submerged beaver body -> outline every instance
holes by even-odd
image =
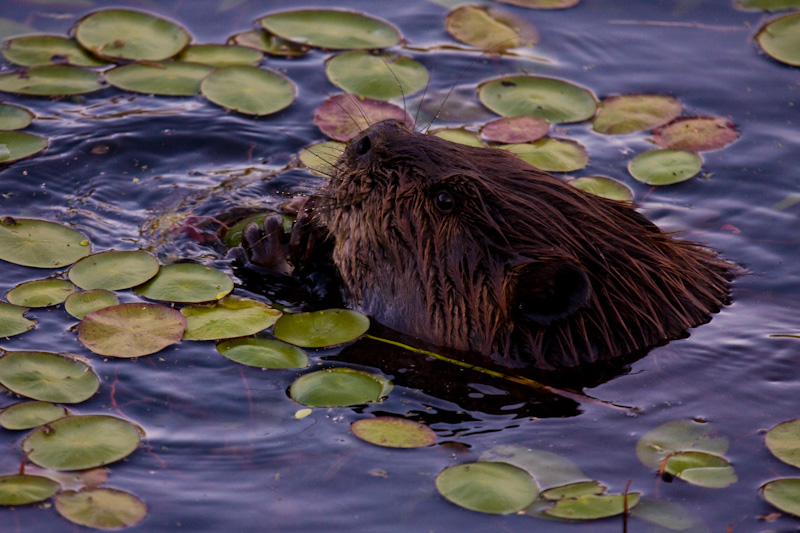
[[[332,240],[332,259],[340,274],[347,303],[389,327],[437,345],[482,354],[503,366],[516,367],[530,365],[546,370],[606,360],[657,345],[707,321],[727,300],[734,266],[703,247],[665,234],[630,206],[583,193],[555,177],[538,170],[506,151],[465,146],[411,131],[397,121],[384,121],[370,127],[349,143],[326,186],[314,198],[312,216]]]

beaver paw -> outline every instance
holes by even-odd
[[[293,268],[288,259],[290,235],[284,229],[283,216],[275,214],[266,218],[260,228],[256,223],[249,224],[242,232],[241,250],[233,253],[241,259],[245,259],[252,265],[264,268],[277,274],[292,275]]]

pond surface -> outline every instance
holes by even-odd
[[[404,51],[426,65],[433,77],[422,108],[436,110],[454,87],[436,125],[478,124],[490,117],[474,97],[478,82],[503,74],[534,73],[568,80],[591,89],[598,97],[635,92],[669,94],[683,101],[685,114],[730,117],[742,137],[724,150],[703,153],[703,175],[678,185],[653,189],[630,178],[625,167],[632,156],[650,148],[646,134],[618,137],[598,136],[587,123],[557,127],[557,133],[586,145],[592,161],[574,176],[604,174],[629,184],[643,212],[662,227],[710,245],[749,271],[734,283],[734,302],[685,338],[654,349],[622,374],[583,392],[603,402],[554,399],[376,343],[362,340],[338,355],[335,350],[311,353],[312,367],[330,358],[392,378],[397,386],[383,403],[357,408],[316,409],[300,420],[286,391],[299,372],[242,367],[218,355],[213,342],[186,342],[134,361],[101,359],[78,344],[72,319],[59,307],[28,312],[40,321],[36,331],[0,341],[2,350],[66,351],[88,356],[103,381],[99,393],[72,411],[117,414],[144,427],[144,445],[123,462],[112,465],[108,486],[132,492],[148,504],[148,518],[130,531],[621,531],[620,517],[584,524],[475,513],[449,503],[437,493],[433,478],[447,466],[473,461],[496,445],[519,445],[553,452],[576,463],[586,475],[620,494],[627,486],[646,497],[682,504],[697,531],[797,530],[800,520],[783,515],[768,523],[761,518],[777,511],[757,493],[766,481],[799,473],[771,456],[763,442],[765,429],[800,416],[800,339],[770,335],[800,334],[800,276],[797,265],[800,237],[800,134],[800,71],[765,57],[751,39],[760,26],[775,15],[735,9],[732,1],[587,1],[564,11],[536,11],[504,6],[537,26],[542,42],[519,57],[500,58],[438,46],[455,43],[442,29],[447,7],[423,0],[403,2],[340,0],[325,5],[362,10],[396,24],[412,48]],[[298,85],[298,99],[284,111],[258,120],[227,112],[203,99],[143,96],[108,88],[88,96],[53,100],[1,94],[1,100],[33,109],[38,117],[28,131],[49,137],[50,148],[35,157],[0,167],[0,214],[48,219],[69,225],[89,235],[96,249],[150,249],[164,262],[190,258],[231,272],[221,253],[196,239],[206,219],[234,206],[268,207],[319,185],[322,179],[286,166],[303,146],[325,139],[311,121],[313,111],[336,89],[324,77],[325,52],[314,51],[299,60],[266,59],[264,65],[283,72]],[[634,446],[643,434],[665,422],[693,419],[704,421],[731,441],[727,455],[739,480],[725,489],[703,488],[677,480],[667,483],[637,459]],[[297,8],[296,1],[117,1],[113,5],[142,9],[182,23],[198,42],[223,42],[269,11]],[[49,2],[4,0],[0,11],[2,38],[19,33],[8,21],[26,25],[34,32],[63,34],[83,15],[106,4],[99,1]],[[409,415],[436,430],[440,445],[411,451],[385,449],[362,442],[350,433],[349,423],[376,414]],[[33,506],[0,509],[4,531],[80,531],[50,509]],[[22,432],[0,431],[0,473],[14,473],[20,468]],[[3,263],[0,292],[45,275],[39,270]],[[632,518],[631,531],[660,530],[650,523]],[[412,96],[405,104],[414,115],[421,99]],[[19,400],[8,393],[0,398],[0,408]],[[635,407],[636,411],[611,408],[602,402]]]

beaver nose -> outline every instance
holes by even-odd
[[[353,146],[353,152],[358,156],[362,156],[368,153],[372,146],[372,141],[371,143],[369,132],[366,133],[356,140]]]

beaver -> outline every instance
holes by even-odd
[[[333,263],[348,306],[366,313],[385,326],[441,347],[483,355],[505,368],[530,366],[547,371],[607,360],[646,349],[685,334],[687,329],[709,321],[710,315],[729,303],[731,281],[739,269],[698,243],[678,239],[662,231],[630,205],[582,192],[560,179],[535,168],[508,151],[490,148],[475,148],[414,131],[394,119],[372,125],[349,142],[326,184],[308,199],[290,236],[285,236],[279,219],[266,219],[263,230],[250,226],[243,233],[251,261],[288,272],[310,257],[310,249],[320,250]]]

